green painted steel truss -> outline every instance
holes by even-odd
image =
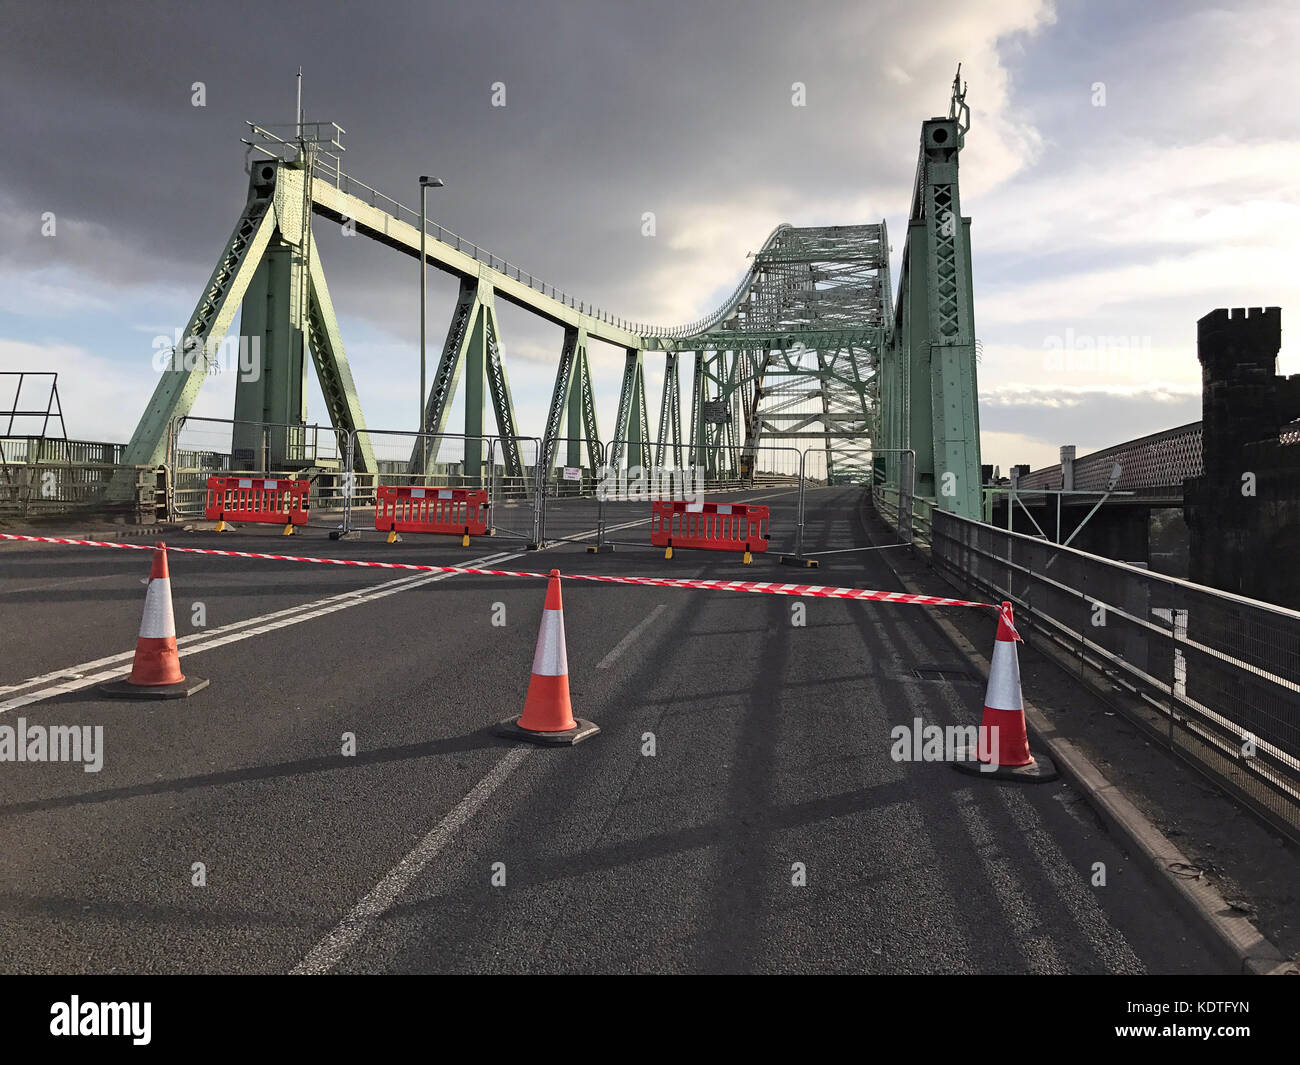
[[[897,485],[899,450],[915,451],[918,492],[967,517],[979,516],[979,448],[968,218],[960,216],[957,161],[970,116],[956,82],[949,117],[925,121],[896,303],[892,300],[886,224],[776,228],[755,254],[739,284],[721,306],[696,322],[669,328],[629,322],[566,294],[430,221],[422,240],[428,263],[460,278],[460,291],[425,404],[428,432],[446,434],[453,398],[464,383],[465,473],[484,461],[485,405],[493,407],[496,459],[510,476],[523,476],[532,463],[595,467],[601,455],[613,466],[702,466],[710,476],[746,476],[762,466],[765,447],[810,449],[810,477],[865,483],[876,473]],[[155,465],[164,461],[170,427],[190,410],[209,369],[208,350],[223,338],[242,304],[242,332],[261,342],[262,374],[236,386],[236,418],[251,423],[304,424],[308,351],[325,397],[331,422],[342,438],[365,425],[310,225],[316,214],[418,259],[422,245],[417,213],[343,173],[336,157],[303,136],[289,141],[253,126],[259,159],[250,166],[249,198],[188,324],[182,349],[199,353],[166,369],[127,448],[126,463]],[[498,299],[520,306],[564,330],[539,455],[522,454],[496,310]],[[601,442],[589,349],[596,340],[624,351],[624,369],[611,438]],[[646,358],[662,358],[664,375],[653,437],[646,385]],[[690,406],[683,426],[679,359],[690,352]],[[376,470],[368,435],[358,434],[357,471]],[[436,442],[412,449],[413,472],[437,460]],[[293,433],[271,442],[274,460],[292,461]]]

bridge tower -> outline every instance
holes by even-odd
[[[934,499],[941,508],[976,520],[981,517],[980,445],[969,230],[970,219],[961,215],[957,161],[970,120],[959,68],[954,83],[949,117],[923,121],[912,205],[900,272],[899,292],[890,336],[882,352],[876,397],[886,483],[898,486],[903,448],[915,451],[916,494]]]
[[[239,309],[241,313],[241,342],[257,353],[249,373],[242,369],[236,387],[235,420],[286,426],[269,432],[270,466],[289,469],[302,460],[302,427],[306,413],[306,371],[309,350],[333,426],[341,438],[365,425],[312,230],[313,180],[318,154],[341,149],[342,129],[333,123],[297,123],[295,140],[287,140],[254,125],[255,141],[246,142],[269,157],[251,162],[246,203],[127,447],[122,462],[132,465],[159,465],[165,460],[170,434],[177,420],[189,414],[206,377],[217,369],[218,350]],[[236,424],[232,444],[235,455],[258,450],[263,437],[258,426]],[[356,469],[373,472],[376,466],[367,438],[356,457]]]

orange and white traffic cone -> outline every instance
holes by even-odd
[[[166,549],[166,545],[160,541],[156,547],[146,593],[144,609],[131,674],[122,680],[100,684],[97,689],[103,694],[115,697],[147,699],[166,699],[187,697],[208,686],[209,680],[192,676],[188,678],[181,672],[177,644]]]
[[[559,570],[553,569],[549,575],[546,598],[523,715],[499,723],[492,731],[495,735],[546,745],[573,745],[599,732],[599,728],[593,723],[573,716],[570,698],[567,657]]]
[[[994,778],[1044,783],[1060,776],[1051,760],[1044,757],[1037,760],[1030,753],[1026,727],[1016,644],[1021,639],[1015,628],[1011,602],[1003,601],[1001,609],[976,749],[966,748],[957,752],[953,767],[960,771]]]

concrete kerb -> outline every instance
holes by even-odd
[[[1175,869],[1194,868],[1194,863],[1159,830],[1117,786],[1110,782],[1079,748],[1058,732],[1047,716],[1027,698],[1023,699],[1028,730],[1050,754],[1065,780],[1083,796],[1103,821],[1146,864],[1153,879],[1189,919],[1203,926],[1221,957],[1239,973],[1251,975],[1300,975],[1300,968],[1289,959],[1244,916],[1234,912],[1220,892],[1207,881],[1179,876]],[[970,659],[986,680],[991,662],[951,622],[933,611],[926,614],[961,654]],[[887,554],[882,556],[895,578],[908,593],[925,594],[921,587],[898,571]]]

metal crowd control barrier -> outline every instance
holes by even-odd
[[[513,447],[499,449],[500,436],[366,429],[349,434],[340,482],[342,505],[340,527],[331,533],[332,538],[359,538],[358,526],[365,528],[381,515],[380,488],[419,488],[431,492],[435,489],[462,489],[487,493],[485,523],[499,535],[535,542],[531,508],[526,522],[516,521],[520,500],[535,507],[535,471],[529,465],[513,476],[499,464],[503,461],[530,462],[537,451],[535,438],[515,437]],[[498,511],[507,513],[505,527],[494,519]],[[355,469],[358,463],[374,466],[374,472]]]
[[[462,546],[469,546],[471,536],[491,535],[488,523],[488,495],[486,490],[421,488],[380,485],[375,517],[375,530],[389,532],[388,543],[394,543],[399,532],[438,534],[462,536]]]
[[[167,511],[170,518],[196,517],[205,510],[208,477],[224,475],[258,479],[279,478],[311,479],[316,509],[344,503],[340,476],[349,468],[342,459],[351,436],[328,426],[291,424],[186,416],[175,418],[169,427],[166,462],[170,477]]]
[[[764,505],[701,503],[659,500],[652,505],[651,545],[665,548],[665,559],[672,559],[674,548],[690,548],[742,552],[744,565],[752,563],[752,554],[766,552],[768,545],[769,508]]]
[[[514,437],[491,437],[488,442],[488,490],[495,535],[523,540],[527,549],[535,549],[541,545],[541,536],[545,472],[540,438],[518,436]],[[519,473],[510,474],[506,464],[513,453],[519,464]]]
[[[601,441],[580,437],[563,437],[550,442],[551,454],[548,461],[541,515],[541,541],[545,543],[561,542],[585,544],[591,553],[598,552],[602,545],[604,530],[604,503],[599,489],[607,473],[606,458],[607,448]]]
[[[701,503],[707,500],[738,506],[769,505],[767,552],[782,552],[782,559],[808,565],[801,557],[804,456],[798,447],[760,444],[753,448],[729,444],[682,444],[682,451],[689,455],[687,467],[639,466],[634,460],[675,453],[674,442],[615,440],[608,442],[607,456],[624,456],[634,463],[627,469],[609,469],[598,490],[601,532],[598,546],[653,547],[649,535],[655,501]],[[715,496],[726,493],[720,501]]]
[[[292,534],[295,526],[307,524],[310,505],[310,482],[275,478],[246,478],[213,476],[208,479],[205,518],[218,521],[218,531],[225,531],[226,521],[284,525],[284,535]]]

